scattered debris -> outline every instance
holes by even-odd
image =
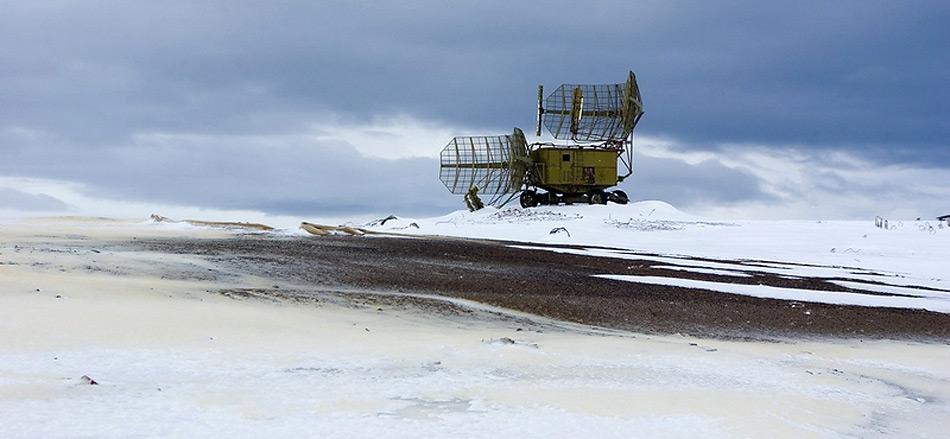
[[[482,340],[483,343],[491,344],[512,345],[527,346],[538,350],[541,346],[535,343],[520,342],[508,337],[501,337],[497,339],[492,339]]]
[[[694,227],[704,227],[708,226],[715,227],[738,227],[739,224],[722,222],[696,221],[655,220],[638,218],[630,218],[624,221],[611,219],[605,219],[603,223],[621,229],[625,229],[641,231],[669,231],[684,230],[687,226]]]
[[[572,237],[571,236],[568,230],[564,227],[558,227],[553,229],[548,233],[551,234],[558,234],[562,232],[567,234],[568,237]]]
[[[244,222],[219,222],[195,220],[189,220],[189,219],[178,221],[156,214],[152,214],[150,217],[152,221],[162,223],[184,223],[196,226],[228,228],[251,229],[265,231],[273,230],[273,227],[264,224]]]
[[[390,215],[385,218],[379,219],[377,219],[365,224],[366,227],[373,227],[385,225],[386,222],[393,220],[397,220],[399,218],[398,217],[394,215]]]
[[[535,221],[539,222],[546,221],[559,221],[578,220],[583,218],[582,215],[575,213],[566,214],[561,212],[546,210],[540,210],[513,208],[501,210],[486,217],[485,220],[478,222],[487,223],[491,223],[504,222],[511,223],[529,221]]]
[[[440,361],[432,361],[434,362],[429,362],[425,363],[422,365],[422,369],[432,372],[436,372],[441,370],[443,369],[442,362]]]
[[[355,236],[362,236],[372,232],[370,232],[364,229],[346,226],[334,226],[315,224],[306,222],[302,222],[299,228],[313,235],[320,236],[325,236],[339,234],[343,234]]]
[[[99,385],[99,383],[98,382],[87,375],[82,375],[81,380],[84,384],[91,385]]]

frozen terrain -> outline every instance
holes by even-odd
[[[739,288],[727,283],[705,282],[688,284],[678,280],[676,285],[761,297],[855,305],[908,307],[950,313],[950,225],[936,221],[888,221],[888,229],[876,227],[874,221],[826,221],[804,220],[774,221],[723,221],[700,218],[682,212],[661,201],[646,201],[624,205],[581,205],[532,208],[484,209],[474,213],[459,211],[443,217],[419,219],[395,219],[376,226],[372,230],[543,243],[544,247],[513,244],[523,248],[674,263],[677,270],[738,276],[754,273],[769,273],[793,278],[806,276],[831,279],[843,286],[858,281],[880,284],[864,287],[904,297],[883,298],[857,294],[831,295],[808,291],[778,291],[767,288]],[[612,279],[673,285],[672,280],[612,276]]]
[[[229,273],[209,257],[117,250],[108,243],[158,237],[217,238],[232,232],[190,226],[73,218],[0,225],[0,421],[5,437],[134,437],[138,436],[317,437],[487,437],[767,436],[771,437],[894,436],[941,437],[950,426],[950,354],[947,343],[841,339],[764,343],[636,334],[563,323],[455,299],[451,303],[470,312],[451,314],[372,302],[346,301],[314,291],[316,303],[222,293],[280,286],[284,280]],[[526,240],[542,243],[598,245],[656,253],[681,263],[687,255],[809,263],[823,267],[762,264],[792,276],[849,266],[892,274],[894,284],[945,286],[945,268],[928,260],[948,255],[946,228],[929,234],[910,227],[884,231],[861,223],[806,222],[710,224],[670,211],[665,218],[638,223],[632,215],[649,212],[636,205],[598,215],[601,206],[579,206],[575,209],[462,213],[432,220],[396,220],[382,226],[395,231]],[[735,271],[735,267],[699,266],[695,269]],[[572,236],[547,232],[564,226]]]

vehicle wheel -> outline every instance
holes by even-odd
[[[536,193],[533,191],[526,191],[528,190],[522,192],[519,200],[520,204],[523,208],[529,208],[534,207],[538,205],[538,199]]]
[[[540,205],[544,205],[557,204],[554,195],[550,192],[542,194],[535,193],[535,198],[539,206]]]
[[[616,190],[611,192],[609,197],[610,201],[614,202],[614,203],[623,205],[628,203],[629,199],[627,195],[624,191],[620,190]]]
[[[607,195],[602,191],[594,191],[589,194],[589,204],[607,204]]]

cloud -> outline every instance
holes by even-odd
[[[448,193],[438,180],[438,161],[430,156],[394,159],[369,156],[331,133],[338,129],[335,119],[327,124],[314,124],[306,132],[272,135],[216,135],[181,133],[140,133],[121,143],[83,151],[54,136],[25,130],[7,131],[0,141],[16,137],[23,147],[13,150],[0,165],[0,174],[42,178],[76,183],[68,193],[59,194],[50,187],[24,185],[20,180],[1,186],[26,188],[32,193],[48,193],[92,214],[88,206],[115,207],[102,199],[137,205],[139,210],[119,209],[124,215],[143,216],[154,210],[143,199],[156,206],[194,206],[225,210],[257,211],[302,217],[365,214],[431,215],[462,208],[461,199]],[[942,209],[934,200],[950,200],[950,192],[941,182],[950,181],[950,170],[898,164],[882,166],[845,151],[823,151],[759,145],[713,145],[702,151],[695,145],[686,148],[676,139],[639,137],[634,175],[620,186],[635,200],[662,199],[690,212],[724,218],[792,218],[859,219],[882,215],[898,218],[932,217]],[[400,130],[417,134],[429,142],[432,156],[438,153],[446,127],[406,120]],[[413,149],[412,138],[387,137],[392,122],[385,121],[381,126],[339,131],[356,138],[379,135],[395,140],[394,147]]]
[[[947,83],[950,60],[944,55],[950,6],[934,1],[911,5],[828,2],[698,4],[685,9],[666,2],[598,1],[584,8],[582,21],[576,17],[577,3],[562,1],[538,5],[515,2],[381,4],[292,2],[235,4],[225,1],[110,2],[95,9],[82,2],[6,3],[0,23],[0,126],[20,126],[63,135],[88,147],[114,143],[140,131],[217,134],[268,134],[299,131],[313,118],[337,113],[357,124],[402,113],[444,125],[475,129],[532,125],[535,87],[540,82],[552,87],[562,82],[615,82],[630,68],[638,73],[647,105],[642,134],[677,137],[687,144],[758,143],[828,147],[872,154],[875,160],[950,164]]]
[[[694,164],[681,159],[657,157],[641,152],[636,157],[634,175],[622,185],[630,196],[636,199],[654,199],[666,201],[674,205],[689,209],[694,206],[711,204],[728,205],[752,201],[762,202],[775,201],[775,197],[762,189],[762,182],[753,174],[743,169],[731,168],[714,159],[706,159]]]
[[[819,152],[788,147],[741,145],[723,145],[716,149],[722,164],[752,177],[763,192],[771,196],[745,199],[735,203],[697,202],[693,209],[715,216],[730,217],[816,219],[867,219],[879,215],[900,219],[933,218],[949,208],[945,201],[950,199],[950,189],[943,183],[950,180],[950,169],[904,164],[883,165],[863,158],[849,151],[826,149]],[[706,157],[708,153],[684,153],[686,161]],[[678,155],[668,151],[664,154]]]
[[[58,212],[67,210],[69,206],[62,201],[49,195],[41,193],[36,194],[24,192],[14,189],[0,187],[0,209],[37,212],[41,211],[50,212]]]
[[[328,130],[316,130],[293,134],[273,135],[215,135],[180,133],[138,133],[125,142],[88,150],[78,148],[67,140],[34,133],[6,133],[20,138],[21,147],[8,150],[7,159],[0,163],[0,174],[23,177],[36,177],[81,183],[85,194],[108,199],[132,201],[147,200],[158,203],[213,207],[220,209],[252,209],[276,213],[309,214],[352,212],[386,212],[398,210],[422,213],[435,213],[458,207],[457,200],[445,191],[438,179],[438,161],[432,158],[387,159],[362,155],[350,143],[327,135]]]
[[[513,126],[532,127],[537,83],[550,89],[563,82],[616,82],[632,68],[639,76],[647,113],[638,130],[641,139],[668,139],[673,147],[641,150],[636,175],[623,186],[635,197],[663,198],[685,208],[731,216],[808,216],[860,217],[879,209],[921,210],[947,198],[934,183],[950,169],[950,113],[947,83],[950,61],[945,55],[950,6],[935,2],[907,4],[840,2],[696,4],[684,9],[668,2],[599,1],[585,6],[580,20],[575,2],[555,1],[542,6],[517,2],[450,3],[427,1],[406,4],[192,1],[174,0],[163,2],[105,2],[94,9],[84,2],[7,2],[0,22],[0,175],[74,182],[89,196],[120,200],[294,213],[322,211],[402,211],[433,213],[462,206],[438,184],[435,156],[454,134],[507,134]]]
[[[375,213],[434,214],[463,207],[460,198],[449,194],[438,179],[438,153],[454,129],[405,117],[381,121],[380,125],[344,126],[336,118],[311,124],[310,129],[295,133],[267,135],[218,135],[183,133],[139,133],[121,143],[85,150],[52,135],[23,130],[10,130],[0,134],[0,141],[21,146],[8,151],[7,161],[0,162],[0,174],[72,181],[83,185],[78,190],[92,197],[129,201],[148,200],[157,203],[212,207],[218,209],[248,209],[274,213],[303,215],[371,212]],[[725,166],[718,161],[708,159],[693,164],[675,156],[658,157],[639,151],[635,175],[622,186],[636,199],[662,199],[686,208],[702,202],[732,203],[770,198],[759,188],[760,183],[750,172]],[[378,149],[360,149],[349,142],[369,139],[399,151],[409,151],[418,157],[386,158],[370,155]]]

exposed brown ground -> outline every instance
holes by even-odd
[[[833,305],[758,298],[697,289],[626,282],[590,277],[595,274],[625,274],[676,277],[723,282],[758,284],[829,291],[860,291],[833,284],[822,278],[789,279],[769,274],[758,274],[748,277],[714,275],[656,268],[661,262],[584,256],[511,248],[504,243],[455,239],[416,239],[373,237],[352,237],[276,238],[256,236],[243,236],[229,239],[187,239],[136,241],[133,245],[159,251],[205,255],[234,270],[251,273],[317,290],[342,288],[375,291],[433,294],[461,298],[573,322],[648,333],[679,333],[709,337],[740,338],[773,338],[826,336],[841,337],[910,339],[950,341],[950,315],[920,310]],[[755,270],[754,262],[749,264],[750,272]]]

